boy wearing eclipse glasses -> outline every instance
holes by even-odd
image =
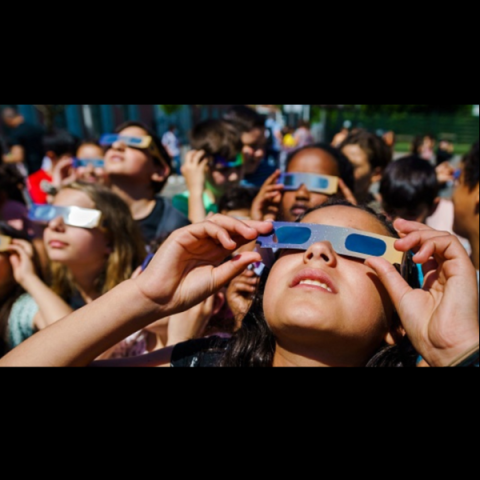
[[[188,190],[174,197],[173,206],[189,217],[192,223],[204,221],[209,213],[218,213],[217,203],[226,192],[239,185],[244,175],[244,158],[242,152],[242,143],[240,135],[236,129],[229,123],[221,120],[207,120],[197,125],[192,131],[190,137],[191,151],[187,153],[186,160],[182,168]]]
[[[117,128],[115,133],[103,135],[100,140],[100,144],[106,149],[105,160],[105,169],[109,177],[112,190],[120,196],[128,205],[133,217],[138,223],[147,244],[159,237],[190,224],[188,218],[174,208],[169,200],[159,195],[171,172],[171,159],[158,137],[140,122],[127,122]]]

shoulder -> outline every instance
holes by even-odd
[[[38,306],[32,297],[28,294],[22,294],[17,300],[12,307],[8,321],[9,331],[9,341],[11,348],[15,347],[34,334],[33,321],[34,318],[39,309]]]
[[[211,337],[188,341],[177,345],[172,352],[171,363],[171,367],[214,367],[218,365],[229,344],[230,338]]]

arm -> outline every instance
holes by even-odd
[[[127,280],[98,299],[30,338],[0,360],[0,366],[86,366],[101,354],[133,333],[162,318],[186,311],[215,293],[245,269],[249,264],[261,260],[260,254],[253,252],[245,252],[224,263],[221,262],[240,246],[250,242],[259,236],[271,232],[272,225],[264,222],[252,222],[244,223],[230,217],[216,215],[207,221],[180,229],[173,233],[161,247],[147,269],[136,280]]]
[[[189,193],[189,209],[188,216],[191,222],[194,223],[201,222],[205,220],[207,216],[203,200],[203,195],[205,187],[205,169],[208,161],[205,157],[205,151],[192,151],[187,152],[185,164],[182,166],[181,171],[184,176]]]
[[[9,163],[13,164],[20,163],[24,162],[24,148],[19,145],[15,145],[11,147],[10,152],[4,155],[3,156],[3,160],[5,163]]]
[[[39,308],[39,312],[35,316],[33,320],[33,325],[34,329],[39,330],[43,329],[69,314],[73,311],[69,305],[49,288],[37,275],[31,259],[33,255],[33,246],[25,240],[12,240],[10,247],[10,261],[15,279],[34,299]]]
[[[439,232],[419,223],[397,220],[394,225],[402,238],[396,242],[395,249],[406,252],[412,249],[417,252],[414,258],[415,262],[423,265],[425,280],[423,289],[412,289],[398,273],[392,265],[380,258],[372,258],[366,261],[367,265],[374,269],[390,295],[408,336],[415,348],[430,366],[447,366],[479,342],[478,304],[478,290],[475,270],[465,250],[457,238],[447,232]]]

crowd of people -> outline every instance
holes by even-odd
[[[248,106],[231,106],[221,119],[202,120],[189,131],[189,150],[183,160],[174,124],[162,137],[141,122],[126,122],[97,139],[81,141],[63,129],[48,132],[28,124],[12,107],[4,110],[1,118],[11,133],[0,146],[0,366],[183,367],[284,367],[288,366],[395,367],[478,366],[479,202],[479,142],[474,144],[458,166],[452,164],[453,144],[443,140],[435,154],[435,137],[428,135],[416,137],[410,153],[394,160],[395,134],[376,134],[360,128],[345,128],[329,142],[317,142],[305,120],[292,127],[281,127],[272,116],[264,117]],[[184,179],[184,191],[168,199],[162,193],[171,175]],[[439,197],[446,184],[454,187],[452,199]]]

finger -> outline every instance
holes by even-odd
[[[33,257],[33,247],[31,243],[25,240],[19,239],[13,239],[11,243],[19,246],[24,249],[28,256]]]
[[[394,266],[382,258],[376,257],[371,257],[365,261],[365,265],[373,269],[386,289],[390,296],[397,311],[400,311],[400,308],[403,297],[413,290],[397,271]]]
[[[226,285],[236,277],[250,264],[261,261],[261,255],[255,252],[244,252],[234,257],[232,260],[219,266],[214,269],[214,292]]]
[[[393,224],[397,232],[401,233],[408,234],[415,231],[419,231],[428,230],[435,231],[434,229],[424,224],[418,222],[408,221],[400,218],[395,220]]]
[[[239,284],[235,284],[234,290],[238,293],[244,292],[249,293],[255,293],[257,287],[255,286],[242,283],[237,283]]]
[[[216,214],[209,221],[221,226],[234,234],[236,234],[243,238],[253,240],[257,238],[258,234],[266,234],[271,232],[274,226],[270,223],[259,221],[251,221],[253,220],[243,221],[239,220],[232,217]]]
[[[415,231],[409,234],[403,238],[395,242],[395,249],[402,251],[414,250],[418,252],[425,243],[429,240],[434,238],[447,237],[453,236],[447,232],[441,232],[434,230],[424,230],[422,231]],[[425,258],[422,255],[422,260],[416,263],[423,263],[428,260],[429,257]]]

